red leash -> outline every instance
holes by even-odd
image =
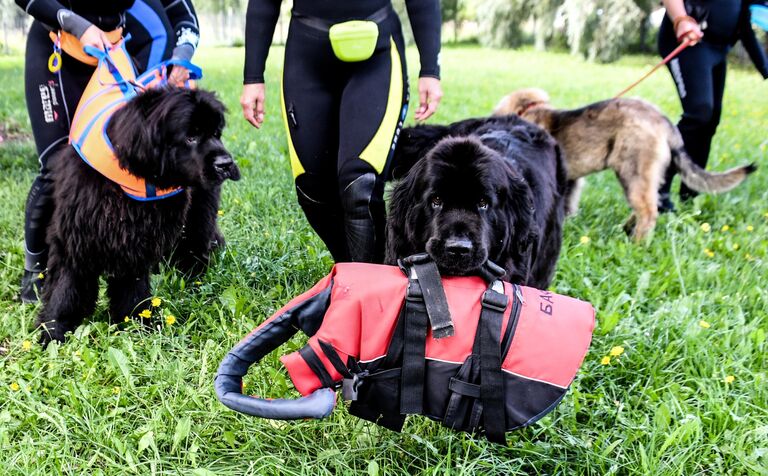
[[[614,97],[614,99],[622,96],[628,92],[636,86],[641,82],[650,76],[661,67],[665,65],[675,57],[687,47],[690,45],[690,41],[687,37],[682,43],[651,70],[642,77],[633,83]]]

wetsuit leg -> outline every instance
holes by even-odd
[[[333,54],[326,34],[292,20],[286,45],[282,89],[283,117],[287,132],[292,171],[294,176],[298,201],[312,227],[328,248],[335,261],[350,261],[345,239],[343,216],[337,188],[337,157],[339,129],[339,103],[342,88],[338,62]]]
[[[727,47],[710,44],[705,41],[684,51],[676,58],[671,61],[667,66],[675,82],[683,110],[683,115],[677,126],[683,138],[686,150],[694,162],[701,167],[705,167],[708,159],[712,139],[719,123],[725,79]],[[660,34],[660,51],[662,55],[667,54],[675,47],[674,39],[662,38],[663,30]],[[675,173],[674,167],[670,167],[667,172],[665,184],[660,189],[661,194],[669,194],[672,179]],[[687,199],[697,194],[682,184],[680,191],[681,199]]]
[[[127,51],[136,60],[138,72],[143,72],[148,68],[162,61],[171,57],[174,45],[174,37],[173,30],[160,0],[136,0],[133,6],[126,13],[126,19],[125,34],[130,34],[131,38],[126,44]]]
[[[51,180],[48,174],[49,159],[67,143],[71,117],[94,69],[62,53],[62,68],[56,73],[50,72],[47,65],[49,57],[53,51],[53,44],[48,35],[48,31],[36,20],[31,26],[27,41],[25,60],[25,89],[27,106],[40,164],[40,172],[33,182],[27,200],[25,214],[25,270],[22,286],[22,298],[25,302],[36,301],[35,283],[37,275],[45,269],[47,260],[46,231],[53,209]]]
[[[393,33],[383,40],[384,46],[365,62],[346,64],[349,69],[349,79],[342,93],[340,115],[340,137],[338,161],[338,184],[344,215],[344,228],[351,261],[383,262],[385,229],[384,178],[387,174],[394,146],[407,110],[408,92],[403,43],[399,23],[392,26]]]

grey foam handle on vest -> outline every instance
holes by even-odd
[[[224,405],[236,411],[250,415],[264,418],[284,420],[307,419],[305,418],[321,419],[329,416],[335,407],[336,399],[335,390],[328,388],[321,388],[307,396],[296,399],[266,399],[249,396],[242,394],[242,377],[247,371],[249,365],[229,352],[222,362],[215,378],[214,385],[217,397]]]

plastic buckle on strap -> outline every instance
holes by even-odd
[[[508,304],[508,296],[507,296],[492,289],[489,289],[484,292],[482,300],[482,306],[488,309],[499,312],[504,312]]]
[[[419,253],[407,257],[402,260],[405,265],[411,266],[415,264],[419,264],[424,263],[431,261],[431,256],[427,253]]]
[[[359,386],[363,379],[369,375],[369,371],[365,371],[353,374],[351,378],[347,378],[343,379],[342,386],[342,395],[345,401],[357,401],[358,395],[358,390]]]
[[[423,302],[423,292],[419,283],[415,281],[411,281],[408,286],[406,292],[406,300],[414,302]]]
[[[492,261],[488,260],[486,263],[486,267],[489,273],[497,278],[500,278],[506,274],[506,270]]]

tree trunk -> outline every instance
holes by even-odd
[[[650,52],[647,43],[647,39],[649,30],[650,18],[650,12],[647,12],[641,23],[639,33],[640,51],[646,53]]]
[[[546,34],[544,26],[544,21],[540,18],[534,16],[534,37],[535,43],[534,45],[535,51],[546,51]]]

